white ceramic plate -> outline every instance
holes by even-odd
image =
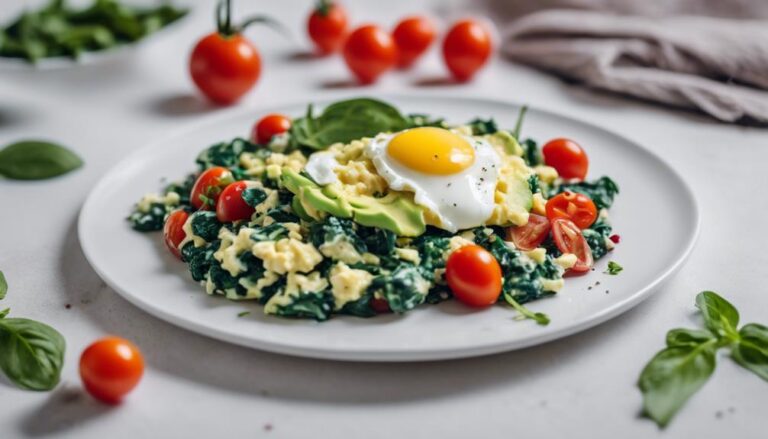
[[[159,191],[162,178],[178,179],[194,169],[194,159],[200,150],[218,141],[246,135],[255,119],[272,110],[293,115],[303,114],[306,103],[227,115],[161,140],[134,153],[106,175],[89,196],[79,218],[79,237],[85,254],[99,276],[127,300],[159,318],[188,329],[229,342],[280,353],[341,360],[378,361],[412,361],[468,357],[521,348],[563,337],[601,323],[638,304],[679,268],[692,249],[699,228],[698,210],[692,192],[674,170],[646,149],[622,137],[589,124],[544,111],[530,109],[524,127],[524,135],[543,141],[560,135],[579,140],[590,156],[590,176],[611,175],[622,189],[610,213],[615,231],[621,235],[621,245],[596,264],[596,271],[582,277],[567,279],[565,288],[554,297],[531,303],[529,308],[549,314],[552,323],[542,327],[530,320],[515,320],[516,312],[501,305],[477,312],[451,301],[435,306],[425,305],[403,316],[389,315],[365,319],[341,315],[323,323],[304,320],[292,320],[264,315],[260,305],[207,296],[189,276],[185,265],[166,252],[159,233],[145,235],[132,231],[125,218],[136,201],[146,192]],[[403,111],[445,116],[450,122],[463,122],[475,117],[494,117],[503,128],[514,125],[519,106],[487,100],[433,97],[385,97]],[[618,276],[603,274],[609,258],[622,264],[626,269]],[[647,212],[664,212],[664,221],[652,221]],[[247,309],[252,313],[246,317],[236,316]],[[599,281],[599,287],[587,288]]]

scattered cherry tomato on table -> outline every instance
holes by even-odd
[[[528,251],[533,250],[538,247],[548,237],[551,227],[548,218],[541,215],[530,213],[528,222],[525,225],[507,228],[506,237],[508,241],[512,241],[519,250],[524,251]]]
[[[142,355],[136,346],[127,340],[117,337],[111,336],[96,341],[87,348],[80,357],[79,372],[86,390],[97,399],[110,404],[116,404],[138,384],[143,373],[144,365]]]
[[[467,305],[474,307],[486,307],[496,303],[501,292],[502,284],[502,272],[499,263],[491,253],[477,245],[467,245],[452,252],[446,262],[445,278],[454,296],[460,301]]]
[[[223,190],[217,202],[216,209],[217,219],[221,222],[232,222],[250,218],[255,210],[252,206],[248,205],[243,198],[242,194],[248,187],[246,181],[239,181],[230,184]]]
[[[570,139],[562,138],[557,138],[546,143],[542,148],[542,152],[545,164],[556,169],[560,177],[567,179],[577,179],[582,180],[587,176],[589,165],[589,160],[587,154],[580,145]]]
[[[326,0],[320,0],[308,19],[307,25],[307,29],[310,39],[312,40],[320,54],[329,54],[337,51],[343,46],[347,33],[347,17],[345,9],[338,3]]]
[[[380,75],[394,66],[397,61],[397,49],[391,36],[375,25],[364,25],[352,32],[345,43],[343,53],[346,64],[362,84],[374,83]]]
[[[443,42],[443,55],[446,66],[455,78],[460,81],[468,81],[484,66],[490,57],[493,45],[491,35],[485,26],[474,20],[463,20],[456,23],[448,32]]]
[[[164,241],[167,247],[177,258],[181,258],[181,254],[179,244],[186,238],[186,232],[184,232],[183,227],[189,217],[189,213],[184,210],[180,209],[172,212],[165,221],[163,229]]]
[[[257,49],[242,33],[248,25],[259,23],[278,25],[273,20],[261,16],[247,19],[239,27],[231,23],[231,0],[220,0],[217,4],[217,31],[202,38],[194,47],[189,60],[189,70],[194,83],[207,98],[216,103],[226,105],[234,103],[255,86],[260,76],[261,70],[261,58]]]
[[[550,221],[559,218],[563,218],[571,220],[575,225],[581,229],[587,228],[593,224],[597,218],[598,212],[595,204],[588,196],[574,192],[566,191],[549,199],[546,204],[546,213]]]
[[[217,166],[208,169],[204,171],[199,175],[192,188],[190,195],[190,203],[194,208],[206,210],[210,208],[215,208],[217,200],[222,190],[228,185],[234,181],[233,174],[229,169]]]
[[[575,273],[583,273],[588,271],[593,265],[593,256],[590,248],[580,229],[570,220],[562,218],[558,218],[550,222],[552,225],[552,233],[555,244],[562,253],[569,253],[574,254],[577,258],[577,262],[569,271]]]
[[[258,121],[258,123],[253,127],[252,134],[252,141],[258,144],[265,145],[269,143],[275,135],[278,135],[287,132],[291,126],[291,120],[289,117],[279,114],[269,114]]]
[[[434,26],[430,20],[424,17],[416,16],[412,16],[404,19],[398,23],[393,32],[392,37],[397,47],[398,55],[398,65],[402,68],[406,68],[412,65],[429,47],[435,39],[436,31]]]

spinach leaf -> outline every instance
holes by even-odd
[[[407,116],[408,124],[408,128],[421,127],[431,127],[448,128],[448,125],[443,118],[437,118],[424,114],[410,114]]]
[[[38,180],[50,178],[65,174],[83,165],[82,160],[74,153],[68,149],[58,144],[42,141],[28,140],[14,143],[0,150],[0,175],[13,179],[26,180]]]
[[[2,271],[0,271],[0,300],[4,299],[7,293],[8,287],[7,282],[4,275]]]
[[[242,193],[241,197],[245,203],[252,207],[256,207],[266,199],[267,195],[265,191],[261,189],[257,188],[246,188]]]
[[[148,211],[142,212],[137,209],[132,212],[127,219],[131,223],[131,227],[135,230],[141,232],[145,232],[158,231],[163,229],[166,216],[175,208],[162,203],[152,203],[150,206]]]
[[[467,124],[471,127],[473,135],[482,135],[493,134],[499,131],[498,127],[494,119],[492,118],[485,120],[477,118],[471,121]]]
[[[696,298],[696,305],[702,314],[705,325],[710,331],[721,336],[738,337],[737,330],[739,319],[739,313],[733,305],[716,293],[709,291],[705,291],[698,294]]]
[[[544,163],[543,155],[537,144],[534,140],[530,139],[526,139],[520,143],[520,144],[523,149],[523,158],[528,166],[532,167],[545,164]]]
[[[241,138],[236,138],[229,142],[220,142],[213,145],[202,151],[197,157],[196,162],[199,166],[201,170],[216,166],[220,166],[230,168],[236,167],[239,163],[240,155],[244,152],[255,152],[259,146]]]
[[[218,220],[215,212],[207,211],[199,211],[191,214],[191,228],[193,233],[208,242],[216,240],[222,224]]]
[[[383,274],[375,277],[369,287],[369,291],[374,292],[379,291],[387,301],[392,311],[396,313],[403,313],[412,309],[424,302],[427,291],[423,289],[424,285],[427,281],[422,277],[417,267],[409,264],[403,263],[391,273]]]
[[[768,381],[768,327],[753,322],[742,327],[739,332],[740,340],[732,348],[732,356],[736,362],[745,368],[753,372],[763,379]]]
[[[710,341],[716,338],[714,334],[707,330],[675,329],[668,331],[666,338],[666,343],[668,347],[681,347],[688,346],[695,347],[702,343]]]
[[[601,218],[600,218],[588,228],[581,231],[588,244],[592,252],[594,259],[602,258],[609,251],[608,246],[606,241],[612,232],[612,227],[608,222]]]
[[[701,388],[714,371],[716,364],[716,357],[717,341],[714,337],[703,342],[671,346],[658,353],[646,366],[641,373],[638,385],[643,393],[644,407],[645,414],[654,420],[661,427],[666,426],[675,414],[695,392]]]
[[[46,324],[23,318],[1,318],[0,323],[0,367],[8,378],[12,382],[21,388],[31,390],[50,390],[58,384],[63,363],[65,348],[65,341],[60,333]]]
[[[296,296],[292,297],[291,304],[277,306],[276,314],[285,317],[308,318],[312,318],[318,321],[323,321],[329,318],[333,309],[334,300],[332,295],[327,291],[321,292],[302,292]]]
[[[345,143],[365,137],[370,137],[379,133],[399,131],[409,126],[409,120],[405,117],[394,107],[384,102],[368,98],[357,98],[334,103],[325,108],[321,115],[317,117],[313,116],[312,105],[308,108],[306,116],[294,120],[290,130],[291,140],[298,146],[306,147],[314,149],[323,149],[337,142]]]

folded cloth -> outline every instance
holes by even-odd
[[[768,20],[743,20],[688,16],[656,17],[629,16],[582,10],[547,10],[529,14],[513,22],[506,30],[503,52],[512,59],[594,87],[676,106],[699,110],[722,121],[768,124]]]

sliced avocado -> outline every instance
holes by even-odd
[[[391,193],[384,197],[358,196],[350,197],[339,191],[338,186],[334,185],[320,186],[313,181],[288,168],[283,168],[281,180],[285,188],[297,195],[293,202],[300,204],[303,212],[321,211],[341,218],[352,218],[360,224],[389,230],[400,236],[417,236],[425,232],[426,226],[424,218],[423,209],[408,198],[398,193]]]
[[[492,144],[503,147],[507,154],[515,156],[522,156],[524,151],[522,147],[514,136],[513,136],[507,131],[496,131],[498,132],[486,136],[487,140]]]
[[[529,213],[533,204],[533,196],[527,179],[516,176],[506,178],[507,190],[505,196],[505,203],[511,212],[510,219],[514,225],[523,225],[527,223]]]
[[[299,196],[294,196],[291,202],[291,208],[296,215],[303,220],[309,221],[314,219],[309,215],[305,209],[302,204]]]

